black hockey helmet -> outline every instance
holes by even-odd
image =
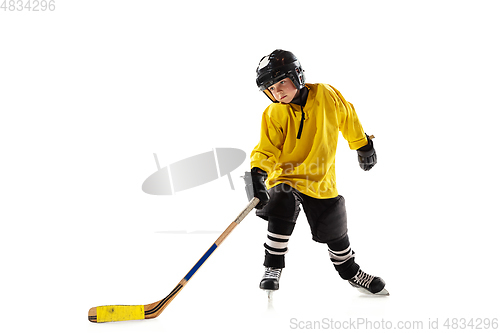
[[[260,91],[263,91],[273,102],[277,102],[267,88],[282,80],[287,77],[290,78],[296,88],[300,90],[304,87],[305,81],[304,71],[302,68],[300,63],[295,55],[291,52],[279,49],[277,49],[270,54],[265,56],[261,59],[258,67],[256,71],[257,75],[256,83]]]

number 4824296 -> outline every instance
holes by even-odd
[[[4,11],[54,11],[56,7],[55,4],[55,0],[5,0],[0,4],[0,9]]]

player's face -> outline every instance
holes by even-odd
[[[277,101],[286,104],[291,102],[298,93],[298,88],[297,90],[290,78],[286,78],[268,88],[268,89]]]

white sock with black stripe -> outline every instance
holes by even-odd
[[[342,279],[348,280],[355,276],[359,269],[359,265],[355,261],[355,252],[351,248],[348,236],[346,235],[341,238],[331,242],[327,243],[329,256],[336,270],[339,274]]]
[[[266,242],[264,246],[268,253],[272,254],[273,255],[285,255],[288,251],[288,243],[290,236],[291,235],[282,235],[273,233],[269,231],[268,232]]]
[[[328,250],[329,254],[331,260],[335,266],[341,265],[348,261],[350,259],[355,257],[355,255],[354,250],[353,252],[350,246],[346,249],[341,251],[334,251],[329,248]]]

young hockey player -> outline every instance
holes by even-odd
[[[372,140],[364,132],[352,104],[346,101],[339,91],[327,84],[306,84],[302,67],[293,53],[279,49],[262,58],[257,69],[257,85],[273,103],[266,108],[262,117],[260,141],[251,153],[251,178],[254,196],[261,200],[257,207],[257,215],[268,221],[268,228],[264,259],[265,273],[259,288],[270,291],[279,289],[279,281],[282,270],[285,266],[285,256],[301,205],[306,215],[314,241],[327,244],[330,259],[340,276],[361,291],[369,294],[388,295],[383,279],[363,272],[355,261],[355,253],[351,248],[347,233],[347,222],[344,198],[337,193],[335,171],[335,156],[339,130],[348,143],[351,150],[357,150],[360,167],[367,172],[376,164],[377,159]]]

